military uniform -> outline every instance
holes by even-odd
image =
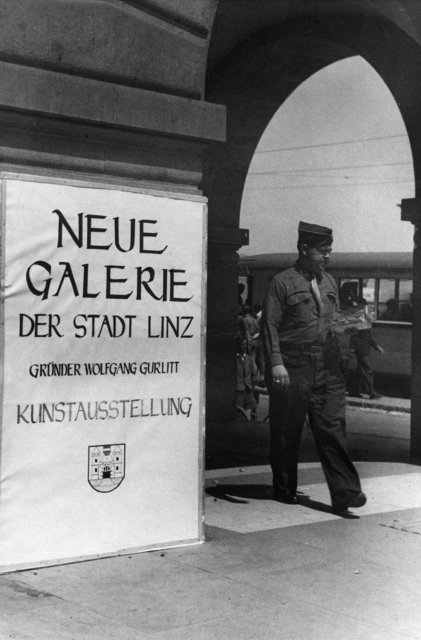
[[[345,383],[342,371],[342,359],[333,329],[333,324],[338,296],[336,283],[331,275],[323,271],[318,274],[316,284],[314,274],[308,272],[305,261],[300,257],[295,266],[275,276],[270,284],[263,309],[261,325],[266,365],[266,382],[269,393],[270,445],[270,460],[273,473],[274,491],[283,496],[295,496],[297,488],[297,472],[299,449],[305,419],[308,415],[322,466],[330,492],[333,508],[342,512],[357,496],[362,495],[358,474],[347,452],[345,429]],[[287,389],[278,387],[272,376],[272,367],[282,364],[287,368],[290,383]],[[314,226],[301,223],[306,228]]]

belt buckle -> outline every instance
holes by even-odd
[[[322,352],[322,346],[319,344],[315,344],[310,347],[310,352],[313,353],[318,353]]]

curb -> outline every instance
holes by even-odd
[[[362,408],[366,408],[375,409],[392,412],[406,413],[410,413],[411,410],[410,405],[410,401],[407,400],[408,404],[396,404],[373,400],[372,402],[368,399],[352,400],[347,398],[346,402],[347,406],[353,406]]]

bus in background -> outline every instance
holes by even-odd
[[[412,291],[413,277],[412,266],[413,256],[412,252],[369,252],[365,253],[333,253],[329,261],[328,272],[336,278],[340,297],[351,291],[355,298],[365,299],[372,324],[372,331],[375,339],[386,351],[380,354],[372,350],[370,358],[376,380],[376,384],[380,383],[385,393],[403,395],[409,397],[410,390],[412,326]],[[273,254],[239,256],[239,282],[245,285],[243,297],[256,312],[262,305],[268,284],[274,275],[295,264],[297,253]],[[345,334],[339,337],[342,349],[346,349],[349,337]]]

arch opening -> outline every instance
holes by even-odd
[[[276,111],[259,140],[249,166],[244,186],[240,211],[240,226],[249,228],[249,245],[239,252],[248,254],[295,251],[297,221],[302,220],[336,227],[334,252],[413,251],[412,228],[401,223],[399,206],[403,198],[413,198],[415,194],[413,159],[407,131],[397,104],[385,83],[374,69],[361,56],[352,56],[324,67],[302,83]]]
[[[238,233],[239,226],[249,226],[240,215],[243,197],[247,190],[249,169],[257,147],[270,122],[279,109],[286,105],[296,90],[300,91],[322,70],[357,56],[377,77],[394,108],[400,115],[402,141],[406,148],[410,177],[394,203],[394,219],[397,224],[400,218],[399,203],[402,198],[412,202],[411,195],[417,189],[421,148],[420,113],[413,99],[413,88],[408,78],[415,76],[421,68],[421,53],[415,45],[393,25],[377,18],[369,19],[355,14],[346,21],[337,16],[324,16],[323,20],[310,17],[274,26],[263,34],[257,34],[239,47],[208,73],[208,99],[227,105],[228,117],[227,143],[219,149],[213,148],[207,159],[203,185],[205,193],[209,198],[209,242],[208,355],[208,379],[231,376],[234,382],[235,347],[234,343],[237,294],[237,252],[241,246],[241,238]],[[213,304],[217,296],[222,301],[217,285],[222,275],[224,284],[224,311]],[[405,235],[407,243],[413,232],[412,226],[399,224],[399,232],[394,235]],[[218,415],[221,420],[232,418],[227,403]],[[208,407],[216,405],[211,384],[208,388]],[[362,213],[361,201],[357,200],[353,203],[364,223],[367,219]],[[243,247],[240,254],[253,252],[253,244],[249,248]],[[402,77],[401,68],[408,68],[408,74]],[[412,172],[408,138],[413,158]],[[296,237],[295,222],[292,237]],[[368,182],[366,172],[363,181]],[[375,154],[375,145],[370,149]]]

